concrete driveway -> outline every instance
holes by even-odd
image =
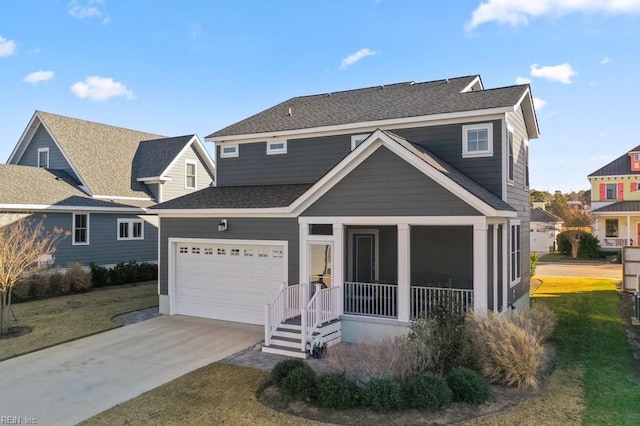
[[[71,425],[85,419],[198,368],[224,358],[263,340],[265,328],[258,326],[179,316],[161,316],[152,319],[0,362],[0,385],[3,389],[0,405],[0,420],[6,423],[7,416],[16,416],[24,424],[31,418],[41,425]]]
[[[592,264],[570,263],[539,263],[536,270],[536,275],[559,276],[589,277],[592,278],[605,278],[618,279],[622,280],[622,264]]]

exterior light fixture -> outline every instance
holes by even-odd
[[[218,230],[219,232],[223,232],[227,230],[228,228],[227,219],[222,219],[218,225]]]

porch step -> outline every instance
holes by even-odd
[[[299,349],[295,349],[288,347],[271,344],[270,346],[262,346],[262,352],[275,354],[304,359],[308,358],[308,352],[301,352]]]
[[[294,349],[300,350],[301,344],[301,339],[299,335],[297,338],[293,337],[285,337],[273,335],[271,339],[272,339],[272,345],[274,344],[278,346],[285,347],[296,348]]]
[[[282,326],[280,326],[274,331],[273,336],[274,337],[292,338],[297,340],[300,341],[302,332],[298,327],[298,329],[294,329]]]

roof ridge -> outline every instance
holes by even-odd
[[[63,115],[40,110],[36,110],[36,112],[39,116],[42,114],[58,117],[63,119],[76,121],[85,123],[98,125],[112,128],[122,130],[158,136],[161,138],[167,138],[168,136],[158,134],[134,129],[97,122],[98,121],[87,120],[75,117],[71,117]]]

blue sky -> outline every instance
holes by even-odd
[[[533,189],[570,191],[588,188],[587,174],[640,144],[636,126],[640,119],[636,93],[640,62],[640,0],[350,0],[269,1],[159,0],[153,2],[138,0],[0,0],[0,161],[6,161],[35,110],[39,110],[171,136],[196,133],[201,137],[293,96],[329,92],[404,81],[425,81],[480,73],[487,89],[529,81],[536,101],[541,137],[531,142],[531,178]]]

